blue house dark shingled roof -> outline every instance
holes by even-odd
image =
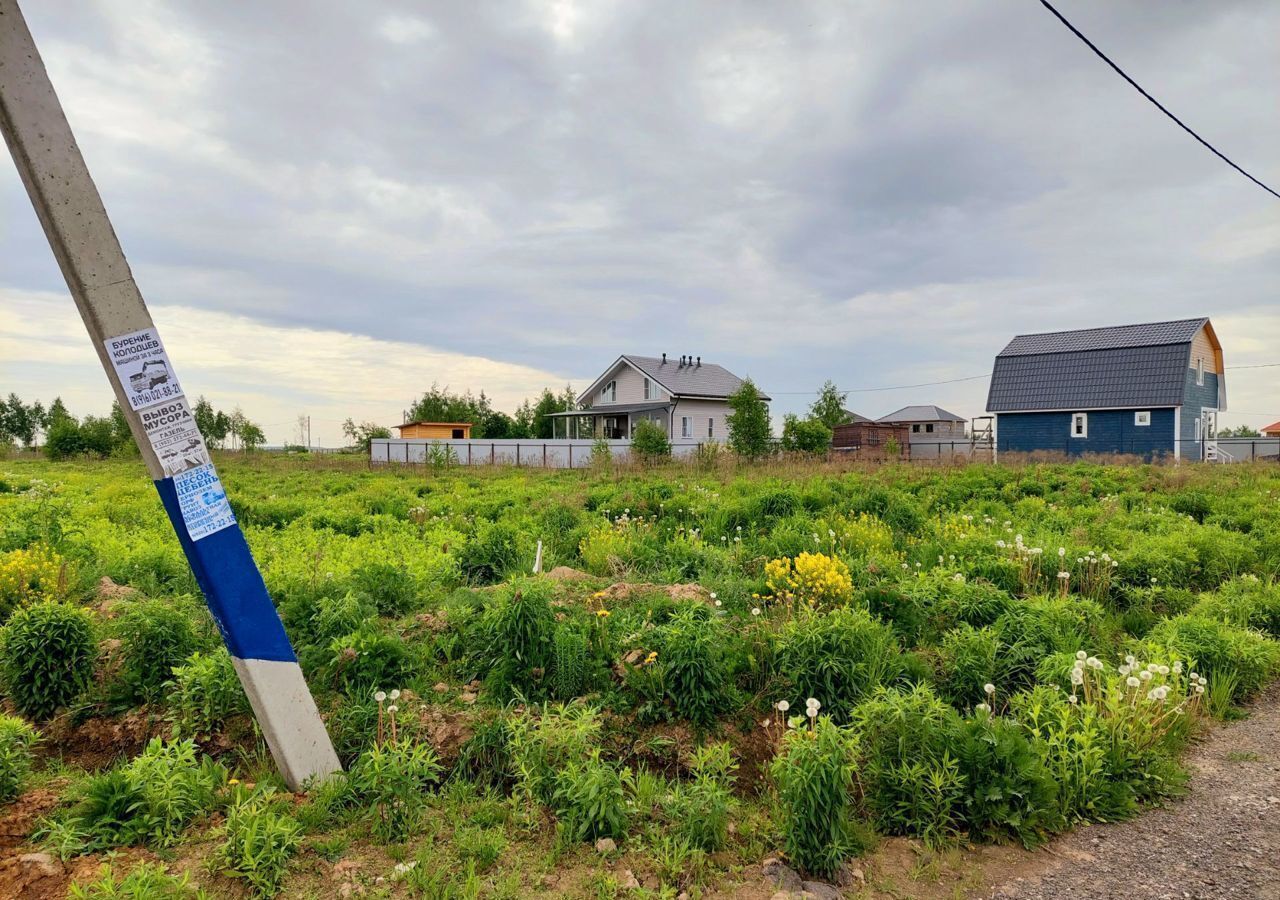
[[[1016,336],[996,358],[987,403],[988,412],[1004,412],[1181,406],[1193,339],[1207,319],[1197,318],[1176,321]]]

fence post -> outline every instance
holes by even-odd
[[[544,441],[542,448],[542,464],[543,468],[547,468],[547,446]]]
[[[472,444],[468,440],[467,447],[467,465],[470,467],[472,464]]]
[[[517,467],[521,466],[521,461],[520,444],[517,440],[516,445],[516,458],[515,462]]]
[[[1251,462],[1256,461],[1256,441],[1251,441]]]
[[[573,467],[573,446],[571,442],[568,445],[568,466],[571,470]]]

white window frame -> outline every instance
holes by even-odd
[[[1203,417],[1196,417],[1194,421],[1194,440],[1199,443],[1202,439],[1202,433]]]
[[[692,437],[692,416],[681,416],[681,438],[688,439]]]
[[[1077,412],[1072,414],[1070,422],[1070,434],[1073,439],[1087,439],[1088,435],[1088,413]],[[1077,433],[1077,425],[1081,426]]]
[[[1205,382],[1204,381],[1205,370],[1203,357],[1197,357],[1196,364],[1196,382],[1198,386],[1203,386]]]
[[[601,389],[601,402],[616,402],[616,380],[611,380]]]
[[[1134,416],[1134,425],[1137,427],[1149,427],[1151,424],[1151,411],[1147,410],[1148,411],[1135,411]]]
[[[708,439],[713,439],[715,435],[714,434],[714,417],[707,417],[707,435]]]
[[[645,377],[643,380],[643,398],[646,400],[652,399],[651,392],[651,382],[649,378]]]

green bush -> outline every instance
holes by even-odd
[[[411,677],[414,667],[412,658],[403,640],[398,635],[379,632],[371,623],[330,643],[327,667],[330,678],[349,696],[362,697],[376,689],[405,683]]]
[[[1274,638],[1280,638],[1280,584],[1260,582],[1255,575],[1247,578],[1239,578],[1223,584],[1216,593],[1204,595],[1193,609],[1193,613],[1241,627],[1254,628]]]
[[[552,801],[566,838],[575,841],[591,841],[604,837],[619,839],[625,835],[629,814],[626,797],[632,774],[602,759],[597,748],[586,759],[570,759],[565,767],[556,774]]]
[[[417,588],[413,576],[403,567],[382,562],[366,563],[352,572],[352,577],[355,589],[358,593],[369,598],[381,616],[400,616],[414,609],[418,604]]]
[[[858,701],[882,686],[892,683],[903,671],[901,655],[891,629],[862,610],[853,608],[838,608],[826,613],[805,611],[785,624],[780,632],[777,650],[777,669],[798,699],[817,698],[823,705],[823,710],[839,723],[847,722],[849,714]]]
[[[459,569],[464,577],[473,582],[483,584],[491,584],[499,581],[509,572],[520,569],[524,556],[521,550],[519,534],[514,527],[505,523],[485,522],[480,524],[458,552]]]
[[[676,833],[692,847],[710,853],[723,849],[727,841],[729,820],[737,805],[732,792],[737,767],[730,744],[719,743],[705,745],[695,750],[690,764],[691,780],[674,786],[663,807]]]
[[[1029,849],[1066,826],[1059,808],[1057,782],[1044,767],[1042,758],[1023,729],[1015,724],[982,711],[961,725],[955,746],[956,759],[965,783],[963,817],[971,839],[990,842],[1013,838]]]
[[[31,725],[17,717],[0,714],[0,803],[6,803],[15,799],[21,794],[32,765],[33,747],[40,737]]]
[[[78,799],[65,820],[66,829],[75,835],[81,852],[92,852],[140,843],[163,847],[176,842],[187,824],[198,815],[213,808],[217,790],[226,783],[226,770],[209,758],[199,759],[196,747],[190,739],[168,743],[153,739],[139,756],[122,766],[91,777],[78,789]]]
[[[546,675],[554,660],[553,641],[556,629],[555,617],[550,606],[550,589],[547,583],[526,579],[504,588],[489,613],[484,635],[488,653],[496,654],[492,663],[490,685],[501,697],[509,697],[516,693],[531,699],[540,697],[546,692]]]
[[[428,791],[438,783],[441,768],[434,750],[429,745],[407,740],[401,740],[372,748],[361,755],[350,769],[350,785],[355,796],[370,809],[371,828],[375,836],[382,841],[399,842],[409,839],[419,829],[426,810]]]
[[[670,457],[672,451],[670,442],[664,429],[655,422],[648,420],[642,420],[637,422],[632,435],[632,449],[639,459],[646,461],[653,461]]]
[[[566,621],[555,628],[553,645],[554,659],[552,670],[552,693],[559,700],[571,700],[583,693],[586,687],[588,675],[588,639],[581,629]]]
[[[701,604],[680,607],[663,628],[659,641],[662,647],[658,663],[664,686],[677,714],[700,727],[709,727],[720,713],[728,709],[731,703],[731,687],[725,660],[725,638],[723,625]]]
[[[964,780],[954,754],[961,721],[955,710],[935,696],[927,686],[918,686],[909,691],[883,689],[853,709],[852,728],[858,739],[858,765],[865,801],[879,829],[887,833],[918,836],[932,847],[955,837],[962,819]]]
[[[986,700],[985,685],[995,682],[997,677],[997,657],[1000,646],[998,633],[991,627],[977,628],[967,624],[961,624],[944,635],[941,647],[941,667],[940,692],[949,702],[958,707],[971,707]]]
[[[0,633],[0,672],[6,691],[20,713],[36,720],[48,719],[57,710],[72,703],[86,690],[93,680],[97,651],[92,620],[86,611],[68,604],[50,601],[35,604],[14,613]]]
[[[185,663],[174,667],[172,686],[169,696],[169,714],[174,730],[174,737],[189,736],[204,739],[221,730],[231,718],[250,713],[250,706],[229,653],[222,647],[208,654],[193,653]]]
[[[530,803],[551,805],[556,789],[556,776],[574,760],[584,760],[600,743],[601,724],[598,714],[591,706],[575,705],[544,705],[507,718],[507,749],[518,795]]]
[[[834,875],[846,857],[862,849],[853,824],[851,807],[855,768],[851,738],[826,716],[817,719],[813,730],[790,730],[784,736],[781,747],[772,764],[771,771],[778,792],[782,831],[788,859],[803,871],[822,877]]]
[[[1149,656],[1162,655],[1159,649],[1191,662],[1212,682],[1223,679],[1233,679],[1234,688],[1231,692],[1231,700],[1237,701],[1254,694],[1274,676],[1280,663],[1280,644],[1257,631],[1238,627],[1202,615],[1190,614],[1163,620],[1149,632],[1143,644],[1153,649]]]
[[[256,897],[273,897],[280,891],[291,858],[301,843],[302,828],[293,818],[271,808],[267,798],[260,795],[235,804],[228,810],[225,824],[218,830],[224,841],[217,854],[227,876],[244,879]]]
[[[792,413],[784,416],[784,426],[781,439],[782,449],[788,451],[815,454],[827,452],[831,445],[833,431],[820,421],[811,419],[801,419]]]
[[[173,668],[182,664],[200,645],[190,613],[163,601],[147,599],[130,604],[116,621],[113,631],[120,639],[120,683],[126,697],[133,702],[153,702],[161,697],[164,685],[171,679]]]

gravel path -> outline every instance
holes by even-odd
[[[1082,900],[1190,898],[1246,898],[1262,900],[1280,899],[1280,685],[1273,685],[1250,709],[1249,718],[1212,730],[1189,754],[1185,761],[1191,778],[1189,795],[1128,822],[1080,828],[1049,844],[1042,869],[1008,881],[986,896],[1003,900]]]

